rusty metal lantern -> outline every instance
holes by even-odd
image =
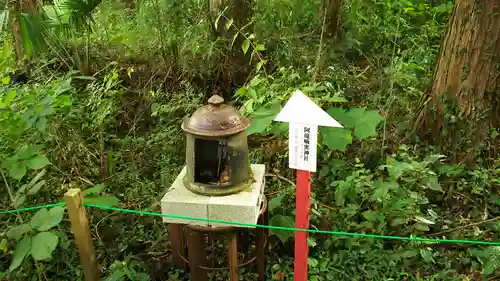
[[[181,124],[186,134],[186,173],[184,179],[184,185],[191,191],[198,194],[212,196],[219,196],[237,193],[248,188],[253,180],[249,160],[246,130],[250,125],[250,121],[239,114],[235,108],[224,103],[224,99],[218,95],[214,95],[208,100],[208,104],[195,111],[191,117]]]

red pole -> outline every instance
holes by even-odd
[[[297,170],[296,189],[296,228],[309,229],[310,194],[311,190],[310,181],[310,177],[311,173],[309,171]],[[294,281],[308,281],[308,246],[307,242],[308,232],[296,232],[295,237],[295,248]]]

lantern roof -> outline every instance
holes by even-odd
[[[226,136],[235,134],[247,129],[250,125],[250,121],[246,118],[239,114],[237,110],[233,107],[224,103],[224,99],[218,95],[214,95],[208,100],[208,104],[201,107],[195,111],[191,117],[182,123],[182,129],[186,132],[195,135],[211,137]]]

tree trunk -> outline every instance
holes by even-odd
[[[470,143],[469,148],[479,148],[489,134],[490,129],[498,129],[499,123],[500,65],[500,0],[456,0],[446,35],[442,41],[434,72],[432,85],[429,89],[424,108],[415,125],[423,133],[430,133],[433,140],[437,140],[440,145],[450,148],[450,144],[459,147]]]
[[[325,32],[324,34],[326,38],[335,38],[338,32],[340,25],[340,19],[341,13],[340,13],[342,6],[343,0],[323,0],[323,6],[325,25]]]
[[[21,25],[21,13],[24,13],[32,15],[39,15],[40,9],[39,0],[25,0],[23,1],[19,0],[14,2],[14,10],[15,14],[12,25],[12,32],[14,40],[15,54],[18,67],[23,68],[25,63],[26,55],[23,45],[23,39]]]

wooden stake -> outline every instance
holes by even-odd
[[[100,271],[98,267],[94,246],[92,241],[90,229],[84,206],[83,205],[83,197],[79,189],[71,189],[64,195],[67,206],[71,224],[72,231],[74,234],[80,258],[80,261],[83,267],[85,281],[99,281],[100,277]]]

